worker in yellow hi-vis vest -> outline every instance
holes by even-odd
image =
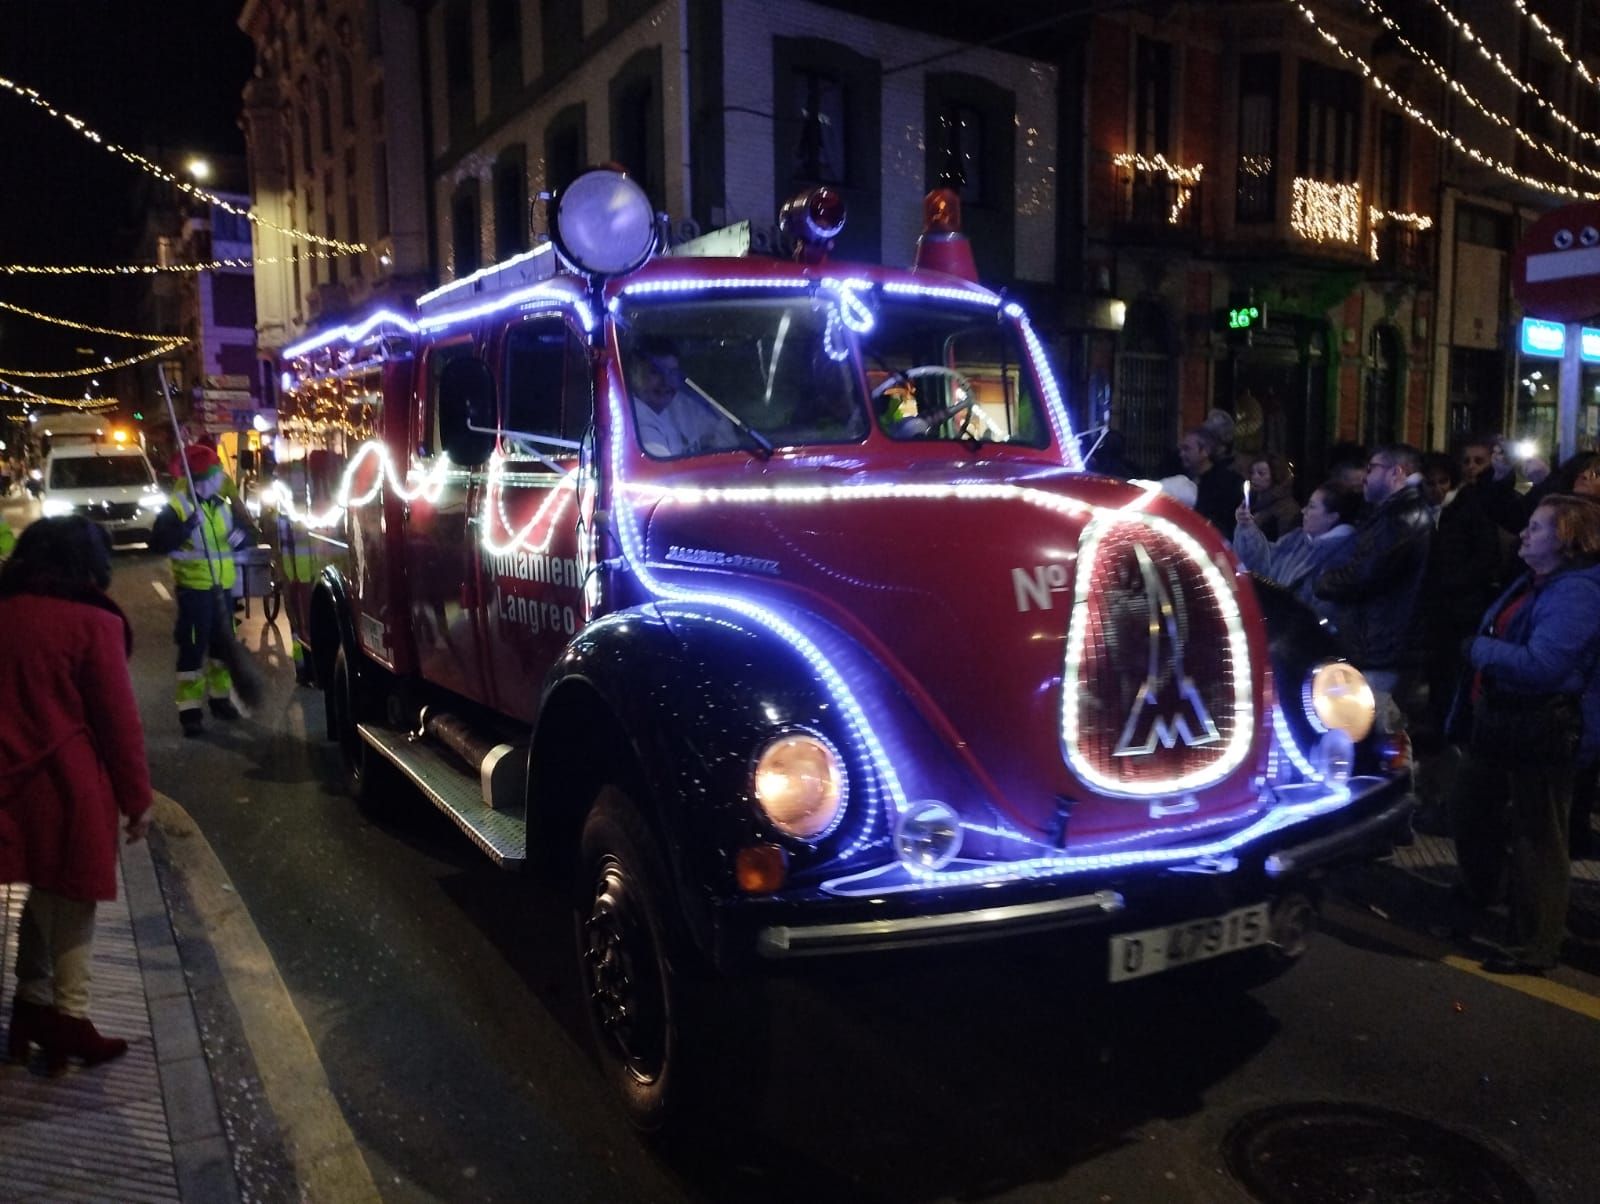
[[[199,444],[187,446],[183,453],[193,491],[182,479],[156,521],[150,542],[153,550],[170,555],[178,611],[175,638],[178,648],[176,701],[184,736],[199,736],[203,730],[203,708],[207,706],[216,718],[231,721],[241,717],[231,697],[234,681],[228,665],[236,657],[229,594],[237,578],[233,552],[252,540],[246,524],[236,519],[235,508],[221,496],[225,476],[215,451]]]

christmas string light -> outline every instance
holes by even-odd
[[[1375,0],[1363,0],[1367,9],[1385,25],[1408,51],[1454,93],[1491,122],[1510,131],[1521,141],[1573,170],[1600,179],[1600,170],[1576,160],[1555,146],[1531,134],[1519,126],[1509,117],[1484,105],[1461,83],[1449,75],[1438,62],[1404,36],[1399,27],[1379,6]],[[1600,136],[1570,127],[1586,140],[1600,146]],[[1555,115],[1560,116],[1540,95],[1530,94]]]
[[[1359,183],[1330,183],[1298,176],[1293,181],[1293,190],[1290,225],[1301,236],[1318,243],[1339,242],[1359,246],[1361,205]]]
[[[1547,99],[1533,86],[1520,78],[1498,53],[1492,51],[1468,23],[1459,18],[1440,0],[1432,0],[1433,4],[1455,29],[1459,37],[1474,47],[1482,58],[1491,63],[1504,78],[1525,95],[1535,101],[1543,110],[1577,136],[1600,146],[1600,136],[1584,130]]]
[[[32,403],[58,406],[82,410],[98,409],[118,405],[119,401],[115,398],[89,399],[76,399],[62,398],[36,392],[21,385],[0,379],[0,387],[23,396],[19,397],[0,395],[0,401],[19,402],[23,404]]]
[[[1189,202],[1194,187],[1199,184],[1204,167],[1203,163],[1188,167],[1171,164],[1161,153],[1149,159],[1141,154],[1129,152],[1115,155],[1112,162],[1119,167],[1131,167],[1137,170],[1152,172],[1164,172],[1169,180],[1178,186],[1168,217],[1169,224],[1178,224],[1182,212]]]
[[[1284,0],[1289,5],[1297,9],[1327,45],[1348,62],[1354,63],[1372,85],[1383,93],[1411,120],[1474,161],[1504,177],[1528,187],[1575,199],[1600,200],[1600,192],[1584,191],[1562,184],[1521,173],[1495,157],[1465,143],[1457,136],[1442,128],[1380,77],[1366,60],[1343,45],[1337,35],[1322,27],[1313,11],[1299,0]]]
[[[1575,59],[1569,52],[1564,41],[1535,13],[1530,9],[1525,0],[1513,0],[1513,5],[1534,27],[1558,53],[1568,65],[1574,69],[1580,77],[1593,86],[1600,87],[1600,83],[1580,60]]]
[[[0,374],[32,379],[62,379],[97,375],[133,365],[161,356],[186,345],[192,341],[187,338],[171,338],[166,342],[141,353],[114,362],[77,369],[49,371],[36,371],[16,369],[0,369]]]
[[[1368,211],[1370,231],[1370,256],[1373,261],[1379,260],[1378,232],[1377,227],[1385,221],[1409,227],[1420,232],[1431,229],[1434,220],[1430,217],[1412,212],[1379,209],[1371,206]]]
[[[261,227],[268,228],[292,238],[350,253],[368,250],[366,244],[355,244],[276,224],[248,209],[241,208],[213,193],[183,179],[141,155],[106,139],[76,116],[63,112],[44,99],[36,90],[21,85],[0,75],[0,86],[67,124],[84,136],[87,140],[181,190]]]
[[[175,337],[171,334],[159,334],[143,333],[107,328],[78,322],[46,314],[4,301],[0,301],[0,308],[52,324],[86,332],[160,343],[171,343]]]
[[[343,258],[355,252],[314,250],[307,249],[290,256],[267,256],[251,258],[229,258],[196,263],[119,265],[113,266],[71,265],[0,264],[0,275],[55,275],[59,276],[82,275],[150,275],[164,273],[193,273],[231,268],[244,269],[298,262],[302,260]]]

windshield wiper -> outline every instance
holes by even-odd
[[[685,376],[684,384],[697,396],[728,422],[750,444],[751,448],[765,460],[770,458],[774,451],[774,445],[761,433],[713,398],[695,382]]]

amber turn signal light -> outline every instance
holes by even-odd
[[[782,887],[786,879],[788,857],[786,851],[778,845],[764,843],[758,845],[742,848],[737,852],[735,862],[737,885],[741,892],[748,894],[763,894],[774,893]]]

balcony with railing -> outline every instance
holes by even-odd
[[[1374,275],[1400,280],[1423,281],[1429,279],[1432,267],[1433,237],[1431,220],[1413,215],[1404,215],[1408,220],[1401,220],[1392,215],[1374,216],[1371,237],[1371,254]]]
[[[1184,167],[1171,164],[1160,155],[1152,159],[1127,153],[1113,158],[1113,221],[1124,236],[1144,241],[1193,241],[1200,236],[1203,193],[1201,179],[1203,165]]]

